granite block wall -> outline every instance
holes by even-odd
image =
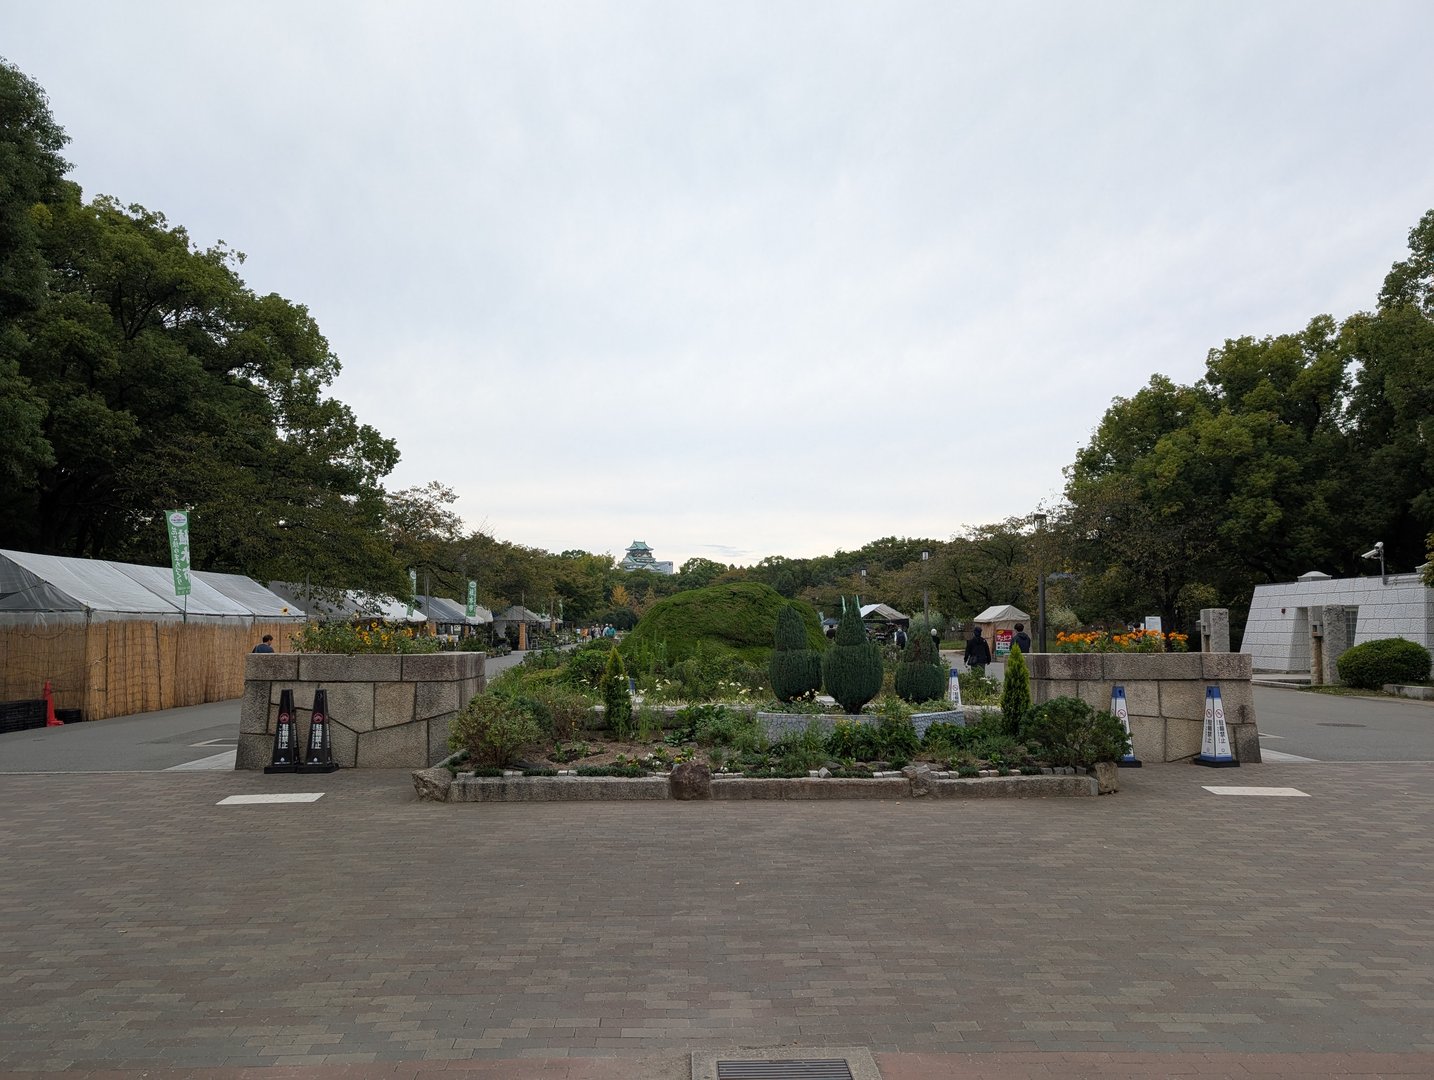
[[[1251,657],[1238,653],[1096,654],[1035,653],[1026,658],[1031,670],[1032,702],[1038,705],[1059,696],[1077,696],[1098,710],[1109,710],[1113,686],[1120,685],[1125,689],[1135,755],[1143,761],[1179,761],[1200,753],[1207,686],[1219,686],[1232,748],[1240,762],[1261,761],[1251,683]]]
[[[344,768],[425,768],[446,757],[449,726],[456,713],[486,685],[484,653],[439,653],[410,655],[251,654],[247,657],[236,769],[259,769],[269,764],[282,691],[293,690],[300,748],[306,746],[314,694],[320,687],[327,692],[334,758]]]

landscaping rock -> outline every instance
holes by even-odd
[[[908,765],[901,770],[902,774],[910,783],[912,797],[921,797],[934,794],[935,778],[930,766],[924,765]]]
[[[672,799],[678,800],[706,800],[712,797],[711,771],[708,765],[696,762],[683,762],[673,767],[669,780]]]
[[[1117,792],[1119,788],[1119,768],[1115,762],[1099,762],[1092,766],[1091,770],[1097,781],[1098,794],[1103,795]]]
[[[447,801],[453,778],[446,768],[435,767],[423,770],[415,771],[412,775],[415,790],[420,800]]]

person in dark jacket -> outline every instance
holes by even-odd
[[[260,643],[253,647],[251,652],[256,653],[274,653],[275,651],[272,645],[273,635],[265,634],[262,638]]]
[[[964,661],[971,670],[984,669],[991,661],[990,647],[982,635],[981,629],[978,625],[973,630],[972,636],[967,641],[964,653]]]
[[[1023,654],[1029,654],[1031,650],[1031,638],[1025,631],[1023,623],[1015,623],[1014,628],[1013,645],[1018,646]]]

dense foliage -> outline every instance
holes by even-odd
[[[784,702],[812,698],[821,686],[821,654],[811,646],[801,612],[797,605],[788,602],[779,612],[775,633],[775,644],[769,668],[772,690],[778,700]]]
[[[1005,665],[1001,697],[1001,712],[1008,731],[1014,735],[1018,733],[1025,718],[1031,710],[1032,704],[1029,669],[1020,647],[1013,644]]]
[[[837,629],[833,645],[823,656],[823,687],[847,713],[857,714],[881,690],[884,672],[879,646],[869,641],[856,604],[852,602],[847,604]]]
[[[485,693],[475,697],[459,712],[450,725],[449,745],[452,750],[467,750],[470,760],[480,764],[503,766],[510,764],[522,753],[538,743],[544,734],[530,712],[522,703],[500,695]]]
[[[1021,728],[1020,737],[1026,741],[1032,752],[1054,765],[1086,768],[1099,762],[1118,761],[1128,752],[1129,739],[1119,720],[1107,712],[1098,711],[1082,700],[1072,697],[1057,697],[1029,712]]]
[[[632,701],[628,679],[621,655],[617,648],[611,648],[600,688],[608,727],[617,738],[626,738],[631,730],[633,716]]]
[[[937,648],[929,634],[913,630],[909,637],[901,659],[896,668],[894,684],[896,693],[906,702],[917,703],[941,699],[946,693],[950,670],[939,661]]]
[[[1339,657],[1336,664],[1340,680],[1351,687],[1366,689],[1377,689],[1387,684],[1406,684],[1428,681],[1430,674],[1431,660],[1429,651],[1417,643],[1399,638],[1373,640],[1353,647]]]
[[[700,643],[713,650],[729,652],[747,661],[766,667],[773,646],[778,615],[790,603],[775,590],[758,582],[738,582],[685,591],[655,602],[621,644],[626,655],[662,644],[669,662],[676,663],[695,654]],[[806,630],[809,647],[819,650],[824,644],[817,615],[809,606],[798,604],[797,608]]]

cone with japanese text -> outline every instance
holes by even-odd
[[[326,773],[335,771],[340,767],[333,761],[330,722],[328,711],[326,690],[321,688],[315,690],[307,749],[303,763],[297,771],[307,773]]]
[[[1206,694],[1205,711],[1201,753],[1194,759],[1196,764],[1212,767],[1238,767],[1239,763],[1231,752],[1222,699],[1218,686],[1208,686]]]
[[[270,765],[264,769],[264,773],[285,773],[297,771],[299,764],[299,752],[297,744],[297,727],[294,712],[294,699],[292,690],[282,690],[279,706]]]
[[[1110,712],[1119,720],[1128,740],[1132,738],[1125,690],[1123,686],[1117,684],[1113,687]],[[1132,741],[1124,756],[1116,763],[1120,768],[1137,768],[1142,767],[1142,761],[1134,754]]]

